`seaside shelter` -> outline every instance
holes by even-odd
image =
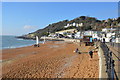
[[[93,46],[94,44],[92,36],[83,36],[82,42],[86,45],[84,46]]]

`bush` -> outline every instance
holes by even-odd
[[[48,36],[50,34],[48,32],[44,32],[40,34],[43,36]]]

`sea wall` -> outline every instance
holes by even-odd
[[[69,42],[80,42],[80,40],[78,39],[73,39],[63,38],[59,38],[47,37],[41,37],[40,40],[45,40],[43,39],[48,40],[57,40]]]
[[[99,43],[98,55],[99,57],[99,80],[102,80],[104,78],[108,78],[106,71],[106,63],[104,54],[103,47],[99,45],[101,44]]]

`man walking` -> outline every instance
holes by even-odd
[[[92,59],[93,57],[93,51],[91,51],[93,50],[89,51],[89,54]]]

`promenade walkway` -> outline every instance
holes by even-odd
[[[112,57],[115,62],[115,68],[114,66],[115,70],[116,76],[119,80],[120,78],[120,44],[118,43],[106,43],[110,50],[110,52],[111,50],[113,54]]]

